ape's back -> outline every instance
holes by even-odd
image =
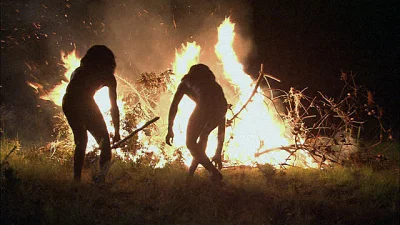
[[[104,74],[104,72],[99,71],[95,71],[94,69],[83,66],[76,68],[72,75],[70,82],[67,87],[66,95],[73,97],[79,98],[82,100],[91,100],[96,92],[98,90],[104,86],[108,86],[108,85],[114,77],[111,75]]]
[[[186,94],[199,105],[213,107],[221,107],[226,108],[227,102],[222,88],[215,80],[209,79],[201,79],[201,77],[189,76],[182,79],[182,83],[186,89]]]

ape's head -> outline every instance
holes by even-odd
[[[81,60],[81,66],[100,67],[108,70],[112,70],[113,73],[117,65],[116,64],[115,57],[112,51],[107,47],[103,45],[94,45],[89,49],[85,55]]]
[[[187,75],[187,76],[191,77],[195,79],[204,80],[215,80],[215,76],[211,70],[210,71],[209,67],[203,64],[196,64],[191,67]]]

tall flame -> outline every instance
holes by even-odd
[[[71,78],[72,72],[80,65],[80,61],[78,57],[76,56],[76,52],[74,49],[70,54],[64,53],[66,52],[61,52],[61,58],[63,62],[63,64],[62,64],[66,70],[64,74],[65,77],[67,81],[61,81],[61,84],[58,85],[53,88],[47,95],[41,96],[42,99],[53,101],[56,105],[61,106],[62,102],[62,99],[66,91],[67,86],[69,81]]]
[[[289,154],[282,151],[269,154],[265,154],[258,158],[255,158],[255,154],[259,151],[268,148],[278,147],[283,145],[287,145],[289,142],[284,136],[285,128],[274,117],[273,113],[264,102],[264,96],[257,94],[252,98],[252,102],[247,106],[246,110],[242,111],[239,118],[235,121],[234,127],[229,132],[234,133],[225,152],[225,157],[231,161],[236,161],[237,163],[250,165],[257,162],[276,164],[283,161]],[[251,77],[243,71],[243,65],[239,63],[238,58],[233,48],[233,43],[235,35],[234,28],[235,25],[227,17],[218,29],[218,42],[215,48],[216,55],[222,63],[224,70],[224,76],[235,88],[239,94],[239,98],[235,104],[234,112],[237,112],[241,106],[245,103],[250,96],[254,88],[255,84]]]
[[[39,98],[44,100],[48,100],[51,101],[58,106],[62,106],[62,99],[66,91],[67,86],[70,79],[73,71],[80,65],[80,59],[76,56],[76,52],[74,49],[70,54],[66,53],[62,51],[61,52],[61,57],[63,64],[62,64],[66,71],[64,74],[65,80],[62,80],[60,84],[56,85],[53,89],[48,92],[44,90],[43,86],[40,84],[31,82],[27,82],[31,87],[35,89],[35,92],[39,94]]]

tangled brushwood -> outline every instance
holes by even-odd
[[[167,88],[171,82],[170,78],[174,75],[171,70],[167,70],[160,73],[151,72],[139,74],[139,78],[135,81],[130,81],[116,75],[118,80],[121,91],[123,105],[120,111],[124,113],[123,119],[121,116],[121,134],[126,136],[142,125],[141,123],[157,116],[156,109],[162,95],[168,91]],[[151,145],[156,147],[159,152],[155,153],[154,148],[149,149],[147,145],[149,141],[139,140],[138,135],[135,135],[119,147],[119,154],[115,155],[118,158],[125,160],[132,160],[139,163],[155,166],[161,161],[167,161],[169,162],[182,160],[181,154],[178,153],[179,149],[176,149],[173,158],[168,157],[170,154],[164,154],[164,149],[165,145],[161,138],[153,138]],[[50,151],[50,157],[60,162],[71,161],[74,147],[73,135],[66,119],[63,113],[59,112],[54,117],[54,131],[56,140],[39,149],[41,151]],[[94,165],[98,162],[100,153],[95,143],[92,147],[89,142],[88,149],[93,149],[86,153],[85,161],[85,165]],[[154,123],[142,130],[146,137],[150,137],[159,135],[159,128]]]
[[[337,165],[356,164],[367,163],[373,161],[377,161],[381,162],[388,159],[382,154],[374,155],[371,150],[384,141],[393,139],[390,129],[386,129],[382,121],[383,109],[376,104],[373,98],[373,94],[367,89],[357,85],[355,81],[355,74],[342,72],[341,79],[344,83],[341,93],[338,99],[331,98],[320,92],[314,97],[309,97],[304,94],[305,90],[297,90],[292,88],[287,92],[280,90],[281,95],[274,98],[269,96],[265,96],[272,103],[279,99],[284,103],[285,109],[285,113],[279,113],[283,122],[291,131],[294,144],[280,147],[280,149],[287,151],[290,155],[285,162],[281,164],[282,167],[294,165],[294,161],[299,160],[294,157],[298,151],[303,151],[312,157],[314,161],[318,163],[320,168],[331,167]],[[257,156],[275,149],[268,149],[257,154]],[[366,136],[370,137],[368,141],[363,140]],[[272,91],[270,87],[267,91]]]

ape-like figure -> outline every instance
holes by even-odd
[[[95,45],[90,48],[80,62],[80,66],[72,73],[71,79],[68,85],[64,96],[62,105],[63,111],[73,132],[75,145],[74,160],[74,180],[80,181],[87,143],[88,141],[87,130],[91,133],[99,145],[101,151],[100,158],[100,174],[95,181],[104,182],[111,158],[111,151],[109,134],[103,117],[93,97],[98,90],[105,86],[109,87],[109,96],[111,104],[111,112],[112,120],[115,130],[114,142],[120,140],[119,127],[119,110],[117,104],[117,91],[116,93],[117,83],[114,74],[116,66],[115,58],[113,52],[105,46],[101,45]]]
[[[212,159],[222,168],[221,157],[221,153],[223,145],[225,133],[225,117],[227,109],[227,103],[221,86],[216,82],[215,77],[211,70],[205,64],[198,64],[191,67],[188,74],[184,76],[180,83],[172,101],[169,113],[168,133],[166,137],[166,144],[171,145],[174,137],[173,126],[179,103],[185,94],[193,100],[197,104],[189,120],[187,130],[186,144],[193,157],[193,160],[189,169],[189,175],[192,176],[199,163],[203,165],[211,174],[211,180],[222,180],[222,175],[212,163],[205,153],[209,134],[218,126],[218,144],[216,152]]]

